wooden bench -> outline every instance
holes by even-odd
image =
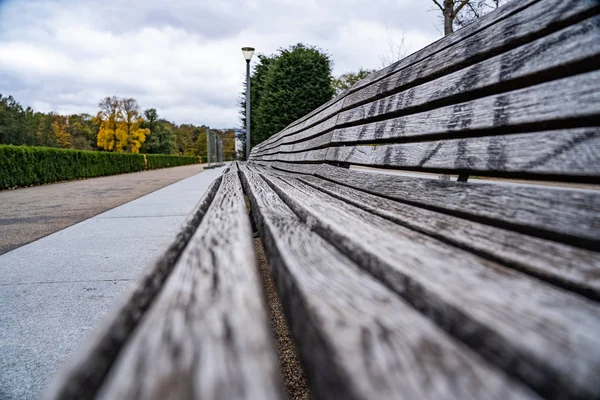
[[[243,399],[285,399],[258,271],[246,201],[265,248],[279,294],[314,398],[367,399],[599,399],[600,389],[600,192],[568,187],[600,184],[600,3],[593,0],[515,0],[486,17],[367,78],[253,149],[249,163],[233,164],[209,189],[170,248],[146,271],[53,382],[46,398]],[[461,182],[449,182],[397,174],[397,170],[458,175]],[[563,182],[566,188],[506,183],[505,179]],[[473,176],[496,177],[498,181],[474,181]],[[383,168],[390,171],[360,170],[360,166]]]

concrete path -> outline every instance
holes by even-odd
[[[0,191],[0,254],[4,253],[120,205],[202,171],[204,165],[195,165],[178,167],[73,181],[13,190]]]
[[[0,255],[0,399],[28,399],[38,397],[57,370],[82,341],[86,333],[93,328],[131,281],[173,238],[181,224],[213,180],[222,173],[222,168],[206,171],[188,178],[7,253]]]

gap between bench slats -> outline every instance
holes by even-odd
[[[600,383],[600,307],[595,303],[554,288],[544,283],[386,220],[320,192],[294,179],[290,180],[265,174],[264,179],[297,215],[313,229],[359,265],[372,273],[442,327],[512,375],[518,377],[547,398],[595,398]]]
[[[309,377],[311,391],[316,398],[375,399],[392,399],[401,398],[420,399],[537,398],[533,394],[484,363],[467,349],[457,344],[429,321],[359,268],[302,222],[298,218],[257,174],[242,166],[242,179],[256,218],[256,223],[265,244],[285,309]]]

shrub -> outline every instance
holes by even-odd
[[[150,170],[154,169],[186,165],[197,163],[198,159],[195,157],[186,156],[164,155],[158,155],[146,154],[147,162],[147,168]]]
[[[0,189],[48,183],[60,181],[94,177],[141,171],[145,170],[144,155],[140,154],[118,153],[73,150],[38,147],[0,145]],[[153,155],[148,157],[148,169],[153,169],[171,166],[192,164],[197,162],[196,158],[165,155]]]

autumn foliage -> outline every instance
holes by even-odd
[[[100,110],[94,121],[100,126],[97,137],[97,146],[101,149],[108,151],[119,152],[139,153],[139,149],[145,141],[147,136],[151,133],[149,129],[140,127],[144,121],[141,115],[139,106],[136,100],[132,98],[128,98],[120,99],[115,96],[104,98],[99,104]]]
[[[203,160],[207,160],[207,151],[206,126],[198,126],[191,124],[176,124],[160,117],[155,107],[147,109],[142,112],[136,100],[131,98],[106,97],[99,104],[99,110],[95,115],[83,114],[62,115],[52,112],[48,113],[36,112],[30,108],[23,108],[12,96],[4,97],[0,93],[0,144],[36,146],[82,150],[99,150],[104,152],[158,154],[199,157]],[[211,129],[211,155],[215,154],[214,134],[223,144],[223,159],[227,161],[235,158],[235,129]]]

